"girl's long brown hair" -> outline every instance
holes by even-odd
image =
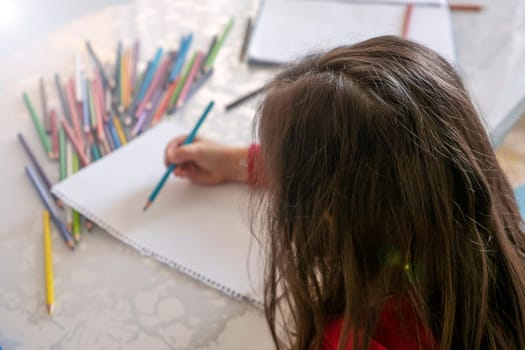
[[[269,84],[259,112],[258,127],[268,189],[266,218],[269,230],[265,287],[265,311],[278,348],[319,349],[328,322],[337,317],[344,318],[340,349],[352,333],[354,349],[366,349],[372,340],[383,306],[391,300],[407,300],[441,349],[525,349],[525,280],[523,227],[511,188],[496,160],[490,142],[463,84],[451,65],[430,49],[396,37],[385,36],[310,56],[286,69]],[[412,334],[420,340],[423,334]]]

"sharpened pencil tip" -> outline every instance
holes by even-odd
[[[143,209],[143,211],[145,211],[149,208],[152,203],[149,199]]]
[[[54,304],[47,304],[47,310],[49,315],[53,315],[54,309]]]

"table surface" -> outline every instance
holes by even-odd
[[[271,75],[272,71],[250,68],[238,61],[246,16],[256,14],[257,1],[226,0],[174,1],[135,0],[125,4],[112,6],[63,24],[56,30],[0,60],[0,108],[4,127],[0,131],[0,158],[4,164],[0,178],[0,189],[4,199],[0,204],[0,344],[3,349],[169,349],[262,349],[271,348],[271,342],[262,312],[250,304],[234,300],[136,251],[98,229],[84,234],[79,248],[73,253],[66,249],[58,235],[53,236],[55,275],[56,313],[50,318],[45,310],[41,221],[42,207],[24,174],[23,167],[28,161],[16,141],[16,132],[23,132],[41,160],[44,156],[27,112],[22,104],[21,91],[27,91],[37,103],[38,78],[43,75],[50,91],[54,91],[51,81],[54,71],[65,77],[73,73],[73,52],[84,52],[84,39],[89,39],[104,60],[112,60],[116,41],[120,39],[128,46],[134,38],[140,38],[144,57],[150,57],[157,46],[176,47],[181,32],[195,32],[195,47],[205,50],[211,37],[222,29],[231,14],[236,18],[236,24],[217,60],[214,76],[187,107],[174,117],[187,126],[191,125],[207,102],[213,97],[221,107],[236,97],[257,87]],[[513,68],[525,66],[525,41],[522,34],[525,29],[525,3],[520,0],[499,0],[497,6],[487,6],[482,13],[453,13],[459,69],[484,115],[507,120],[509,124],[491,133],[501,141],[503,133],[523,112],[520,101],[525,93],[525,79],[515,77]],[[232,143],[245,143],[253,139],[251,126],[256,100],[228,113],[217,110],[203,127],[202,133]],[[520,122],[503,143],[497,152],[514,185],[525,179],[524,154],[518,146],[524,142],[525,123]],[[57,163],[45,162],[44,167],[56,181]],[[58,100],[51,95],[49,105],[58,107]]]

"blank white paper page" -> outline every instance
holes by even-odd
[[[249,195],[247,186],[240,184],[229,184],[217,186],[199,186],[171,176],[150,208],[143,212],[145,201],[166,170],[163,160],[165,147],[172,138],[188,132],[172,122],[163,122],[126,146],[115,151],[53,187],[53,192],[71,206],[122,241],[149,255],[233,296],[260,303],[262,292],[262,272],[259,248],[249,229],[248,199]]]

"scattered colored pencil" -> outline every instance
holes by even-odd
[[[245,31],[242,44],[239,58],[240,62],[244,61],[248,45],[251,35],[253,29],[253,25],[252,18],[248,17],[246,24]]]
[[[105,71],[101,63],[90,44],[89,41],[86,41],[86,46],[89,53],[96,66],[102,77],[102,79],[106,87],[109,87],[110,89],[114,89],[115,84],[114,82],[109,80]]]
[[[161,58],[163,52],[163,48],[158,48],[156,52],[155,56],[143,80],[138,93],[132,107],[132,112],[134,112],[136,108],[142,100],[147,92],[147,91],[154,76]]]
[[[26,92],[23,93],[23,98],[32,120],[36,130],[38,134],[43,147],[48,156],[51,157],[52,155],[51,145],[47,134],[45,130],[41,120],[37,115],[31,102]]]
[[[44,247],[44,255],[45,275],[46,297],[46,302],[48,314],[52,316],[54,309],[54,281],[53,272],[52,249],[52,245],[50,229],[50,216],[49,211],[45,210],[43,213],[43,225]]]
[[[406,10],[404,15],[402,31],[402,37],[404,38],[408,38],[408,36],[410,28],[410,24],[414,6],[412,3],[411,3],[406,6]]]
[[[39,85],[40,89],[40,93],[42,108],[42,112],[44,128],[48,134],[49,132],[50,134],[51,128],[49,118],[47,103],[47,95],[46,97],[45,85],[44,80],[41,76]]]
[[[173,94],[170,99],[168,109],[168,114],[171,114],[174,110],[182,89],[186,83],[186,81],[195,63],[197,56],[197,52],[195,52],[192,57],[190,61],[186,66],[184,69],[184,72],[181,78],[178,82],[177,86],[174,91]]]
[[[179,76],[181,72],[188,53],[193,39],[193,35],[189,34],[188,36],[181,38],[180,47],[175,60],[169,76],[168,83],[173,83]]]
[[[36,158],[33,152],[26,141],[22,134],[18,132],[17,136],[19,141],[30,160],[33,165],[38,173],[48,191],[50,190],[52,186],[51,182],[49,178]],[[57,205],[61,208],[63,207],[62,201],[57,198],[58,197],[52,196]]]
[[[57,130],[58,124],[57,117],[54,109],[50,109],[50,121],[51,133],[52,155],[52,159],[56,160],[59,156],[59,147],[58,128]]]
[[[152,120],[153,125],[160,121],[167,109],[171,98],[180,80],[180,75],[175,81],[169,84],[165,94],[164,95],[156,112]]]
[[[210,43],[202,65],[200,68],[201,73],[205,73],[204,64],[210,56],[216,44],[218,39],[217,35],[214,35]]]
[[[82,83],[82,79],[83,71],[82,62],[81,58],[79,54],[75,54],[75,91],[76,101],[80,103],[83,102]]]
[[[115,92],[113,95],[113,105],[115,109],[120,110],[122,103],[122,98],[121,94],[122,86],[121,76],[122,54],[122,43],[119,41],[117,45],[117,50],[116,59],[114,67]]]
[[[196,79],[190,88],[190,89],[185,100],[185,104],[186,103],[190,100],[192,96],[196,94],[199,89],[208,81],[213,74],[214,71],[212,67],[211,69],[206,72],[207,73],[201,74],[199,73],[198,77],[194,78]]]
[[[113,122],[119,138],[121,146],[127,144],[127,139],[125,134],[122,128],[119,118],[114,116],[113,118]]]
[[[59,142],[59,180],[61,181],[67,177],[67,165],[66,144],[66,137],[63,129],[60,125],[58,128]]]
[[[78,114],[77,111],[75,92],[75,87],[74,80],[70,79],[66,88],[66,93],[69,105],[69,108],[71,112],[71,118],[74,134],[75,132],[75,137],[81,148],[84,149],[83,133],[81,127],[81,119]]]
[[[483,9],[483,6],[478,4],[455,4],[449,3],[449,9],[453,11],[471,11],[475,12],[480,11]]]
[[[148,199],[142,211],[146,211],[151,205],[164,185],[170,175],[176,168],[176,164],[171,164],[168,168],[163,176],[148,198]],[[187,144],[192,143],[200,127],[213,107],[215,101],[211,101],[207,106],[203,113],[190,133],[184,141],[183,144]]]
[[[89,164],[89,160],[88,160],[85,155],[82,146],[81,148],[79,143],[76,139],[73,131],[66,121],[62,119],[60,122],[66,134],[66,135],[73,146],[79,157],[82,165],[85,166]]]
[[[264,91],[264,87],[261,87],[247,94],[240,97],[234,101],[226,105],[225,108],[228,111],[235,108],[236,107],[252,98],[256,96]]]
[[[30,181],[37,192],[42,202],[46,208],[49,212],[52,220],[62,236],[64,240],[69,248],[74,249],[75,245],[73,240],[69,232],[66,228],[64,224],[60,219],[48,196],[47,192],[44,187],[40,182],[36,174],[30,165],[25,167],[26,173]]]
[[[62,109],[63,114],[66,119],[69,123],[72,123],[71,113],[70,112],[66,96],[63,89],[60,78],[58,74],[55,74],[55,86],[58,94]]]
[[[82,90],[81,90],[83,97],[82,96],[83,104],[82,102],[83,112],[83,129],[84,133],[89,133],[90,129],[90,110],[89,87],[89,81],[85,78],[83,74],[82,74],[81,78],[82,82],[81,84],[82,86]]]
[[[176,108],[180,108],[183,104],[190,89],[190,88],[194,81],[196,75],[203,59],[203,55],[200,51],[196,55],[195,60],[187,77],[185,80],[184,86],[182,88],[179,96],[176,103]]]
[[[217,55],[219,50],[222,46],[233,26],[234,22],[233,18],[230,18],[223,32],[219,38],[211,51],[209,56],[207,57],[206,58],[204,65],[204,69],[205,71],[211,68]]]
[[[169,58],[166,58],[157,71],[146,93],[138,107],[135,114],[135,117],[138,118],[142,113],[151,99],[153,95],[157,90],[161,88],[162,79],[165,76],[170,64]]]
[[[130,83],[129,81],[130,89],[130,93],[131,93],[135,85],[136,80],[137,76],[137,68],[139,59],[140,51],[140,41],[136,40],[133,48],[132,59],[132,63],[130,63],[131,67],[132,67],[130,71]],[[131,102],[131,94],[130,96],[130,101],[127,102]]]

